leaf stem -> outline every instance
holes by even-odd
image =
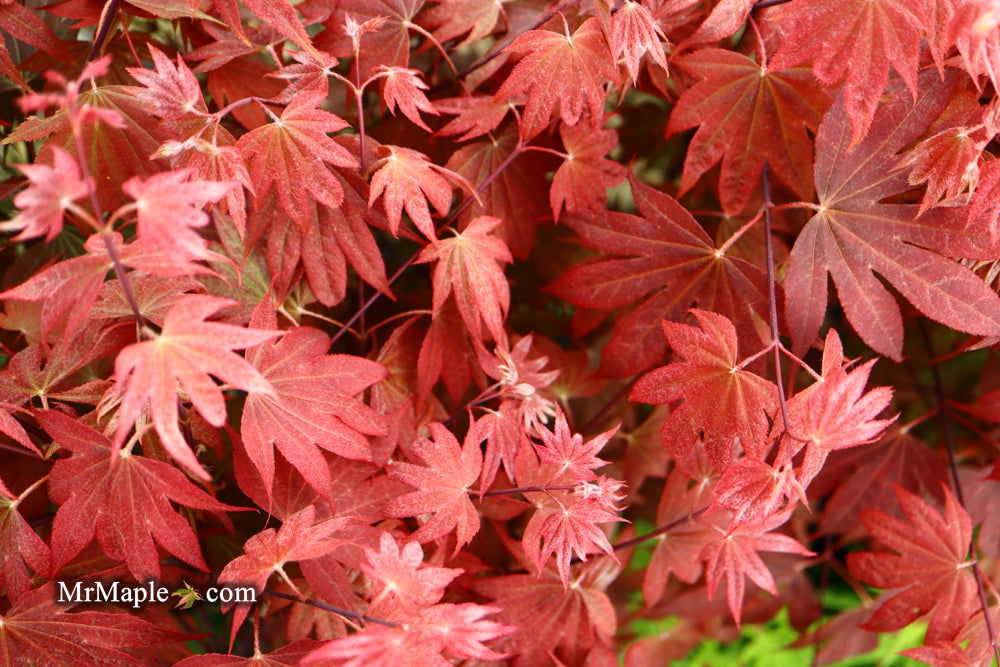
[[[769,318],[771,331],[773,356],[777,391],[780,411],[785,432],[791,437],[796,439],[791,430],[782,372],[780,342],[778,324],[774,252],[772,235],[771,212],[771,190],[768,166],[765,161],[762,174],[764,201],[763,205],[764,211],[766,258],[769,307]]]
[[[384,626],[396,628],[401,627],[396,623],[388,621],[345,609],[307,598],[301,598],[298,596],[270,589],[264,589],[263,594],[269,596],[309,605],[321,609],[328,611],[352,620],[378,624]]]
[[[482,497],[493,497],[498,496],[538,492],[545,493],[553,491],[573,491],[575,487],[568,485],[559,485],[555,486],[532,486],[493,490],[487,491],[479,495]]]
[[[632,547],[646,541],[660,536],[703,515],[709,508],[706,506],[669,523],[659,527],[650,532],[640,536],[612,545],[612,549],[616,551]]]
[[[75,100],[68,110],[77,158],[95,217],[96,221],[100,224],[99,232],[136,322],[137,328],[137,337],[141,340],[141,333],[146,324],[145,318],[142,314],[129,277],[123,265],[111,231],[108,225],[102,224],[104,216],[94,181],[91,174],[84,144]]]

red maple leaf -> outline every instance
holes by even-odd
[[[602,352],[602,370],[611,375],[625,377],[648,368],[661,358],[666,345],[658,326],[661,319],[678,320],[695,303],[701,310],[713,310],[733,319],[743,340],[758,339],[753,319],[766,313],[766,278],[764,272],[746,261],[719,251],[716,245],[689,212],[674,199],[630,177],[632,193],[642,216],[608,211],[585,217],[568,216],[565,221],[588,245],[612,255],[572,267],[546,289],[577,306],[606,309],[641,302],[632,312],[618,320],[611,341]]]
[[[911,167],[907,181],[912,185],[926,184],[926,190],[921,201],[918,217],[929,208],[938,204],[942,199],[946,202],[956,197],[965,190],[974,191],[979,180],[983,149],[991,138],[962,125],[943,130],[921,142],[907,153],[899,167]]]
[[[503,325],[509,307],[510,297],[509,286],[503,272],[503,265],[513,260],[504,242],[490,233],[502,222],[497,218],[481,217],[473,221],[461,232],[426,247],[419,255],[417,263],[436,261],[433,273],[433,310],[436,315],[441,309],[446,299],[453,293],[460,314],[471,336],[482,343],[483,336],[482,321],[496,342],[506,342]]]
[[[88,189],[76,160],[59,147],[52,147],[53,167],[42,164],[18,165],[18,169],[28,178],[29,187],[15,196],[13,204],[22,210],[12,219],[0,224],[0,232],[20,232],[13,240],[20,241],[43,236],[50,242],[62,229],[66,210],[74,202],[87,196]]]
[[[390,477],[408,484],[418,490],[394,498],[383,508],[387,517],[412,517],[434,513],[411,537],[420,542],[426,542],[456,531],[455,554],[479,531],[480,522],[477,510],[469,498],[471,488],[481,474],[483,457],[480,445],[485,435],[480,424],[473,421],[461,447],[453,434],[440,423],[430,423],[431,439],[424,438],[410,446],[411,450],[425,465],[395,461],[390,467]]]
[[[182,472],[168,463],[133,454],[127,449],[115,456],[112,442],[97,431],[58,411],[43,411],[36,414],[39,422],[59,446],[71,451],[72,457],[57,460],[53,467],[49,484],[51,498],[59,507],[53,524],[52,543],[55,568],[60,568],[81,552],[95,536],[106,554],[115,560],[124,560],[133,576],[139,581],[160,578],[160,561],[156,544],[187,563],[207,571],[197,538],[189,523],[172,508],[170,501],[189,507],[216,512],[233,511],[241,509],[219,502],[192,484]]]
[[[230,561],[219,575],[218,582],[222,584],[230,583],[235,585],[252,586],[260,594],[272,574],[278,574],[294,591],[299,592],[283,567],[291,562],[318,558],[336,549],[342,544],[342,540],[332,536],[344,527],[348,520],[341,518],[330,518],[315,522],[315,506],[310,505],[300,511],[288,517],[278,529],[268,528],[249,538],[243,546],[244,554]],[[249,610],[249,605],[238,604],[232,622],[231,645]],[[224,613],[229,609],[223,606]]]
[[[525,528],[521,541],[526,559],[540,576],[550,556],[555,555],[557,569],[564,585],[569,586],[570,561],[575,558],[586,562],[588,554],[603,552],[618,562],[607,536],[597,525],[624,520],[615,513],[618,508],[605,502],[599,497],[592,497],[576,492],[550,491],[545,493],[532,492],[525,495],[537,508]],[[519,470],[518,482],[523,484],[535,482]]]
[[[527,93],[527,99],[521,122],[521,135],[524,140],[531,139],[545,129],[553,118],[559,117],[570,126],[579,122],[585,110],[589,111],[591,125],[599,122],[603,117],[605,95],[603,85],[605,79],[614,79],[615,71],[610,52],[599,22],[596,18],[589,18],[571,36],[567,27],[564,33],[542,30],[530,30],[520,35],[515,41],[505,48],[506,52],[525,54],[496,93],[498,99]]]
[[[290,330],[277,342],[269,341],[247,352],[247,360],[272,387],[273,393],[250,392],[245,404],[241,424],[243,443],[270,496],[274,478],[274,447],[285,457],[320,494],[327,494],[332,486],[328,466],[320,450],[326,450],[350,459],[371,460],[371,448],[365,436],[385,434],[383,420],[356,397],[367,388],[385,377],[386,370],[379,363],[349,355],[327,355],[331,340],[322,331],[308,327],[297,327]],[[274,313],[263,314],[259,308],[250,324],[266,328],[276,327]]]
[[[27,570],[28,566],[37,574],[44,576],[50,575],[52,562],[50,548],[29,525],[20,512],[19,507],[25,496],[37,487],[31,487],[19,496],[14,496],[0,479],[0,590],[11,600],[15,600],[30,590],[30,580]]]
[[[201,209],[205,204],[219,201],[237,184],[229,182],[215,182],[189,179],[195,170],[188,168],[153,175],[145,181],[136,176],[122,184],[123,190],[134,199],[138,220],[137,232],[140,244],[146,252],[152,254],[161,253],[179,269],[189,266],[191,261],[210,257],[203,239],[193,230],[209,224],[209,216]]]
[[[178,427],[178,383],[201,414],[212,426],[221,427],[226,419],[225,400],[220,390],[210,378],[210,374],[239,389],[274,396],[274,389],[264,377],[233,350],[248,348],[279,335],[279,331],[264,331],[205,320],[221,309],[236,302],[206,295],[188,295],[179,300],[167,314],[162,331],[150,339],[128,346],[119,353],[115,363],[116,384],[124,391],[115,438],[116,448],[121,445],[144,409],[148,407],[154,425],[167,452],[194,473],[207,481],[210,477],[197,460]]]
[[[473,192],[472,187],[464,177],[434,163],[425,155],[415,150],[398,146],[385,146],[380,149],[380,159],[371,167],[373,173],[369,198],[370,207],[381,194],[385,212],[389,220],[390,230],[393,234],[397,233],[404,208],[418,230],[432,241],[437,238],[428,203],[434,207],[439,215],[445,215],[451,206],[453,186],[449,179]]]
[[[705,546],[701,556],[706,562],[705,575],[709,598],[713,597],[722,578],[726,578],[726,596],[728,605],[737,624],[741,623],[741,613],[745,590],[745,578],[749,578],[755,584],[773,595],[778,595],[772,575],[758,555],[759,551],[779,552],[810,556],[815,555],[791,537],[771,532],[786,522],[791,514],[791,508],[759,522],[748,524],[726,531],[718,529],[716,539]]]
[[[648,8],[638,2],[628,0],[611,16],[609,40],[613,57],[617,61],[624,60],[634,86],[638,77],[640,61],[643,55],[648,53],[651,60],[666,70],[667,64],[664,52],[664,43],[668,39]]]
[[[923,18],[921,9],[904,0],[888,0],[874,4],[863,0],[807,0],[772,11],[767,19],[777,22],[784,36],[771,64],[778,69],[788,69],[809,60],[816,78],[826,87],[834,87],[843,78],[843,105],[851,130],[849,145],[854,146],[864,137],[869,128],[889,79],[889,68],[893,67],[914,95],[918,92],[917,69]]]
[[[625,178],[627,172],[624,166],[604,158],[618,143],[618,136],[614,130],[602,129],[596,130],[583,125],[571,126],[561,123],[560,132],[566,156],[553,177],[549,197],[554,218],[557,222],[564,203],[568,214],[584,214],[604,210],[607,188],[619,185]]]
[[[667,129],[668,135],[694,127],[698,128],[686,153],[681,183],[681,194],[689,190],[705,172],[721,160],[718,191],[724,211],[732,215],[740,213],[746,206],[759,182],[764,163],[801,198],[810,198],[813,191],[813,147],[807,129],[814,133],[831,98],[806,68],[779,70],[772,65],[762,65],[739,53],[709,47],[678,59],[676,64],[702,80],[685,91],[671,113]]]
[[[442,135],[462,134],[458,141],[464,141],[490,132],[499,126],[511,109],[507,100],[493,97],[472,95],[472,96],[433,100],[433,104],[437,111],[457,116],[436,132]]]
[[[12,607],[0,617],[0,653],[6,660],[41,665],[110,664],[142,665],[151,663],[128,653],[141,650],[148,659],[153,657],[151,649],[161,649],[198,637],[165,630],[147,621],[129,614],[89,611],[68,614],[66,609],[73,606],[56,604],[56,583],[50,582],[16,599]]]
[[[896,153],[922,133],[943,109],[952,86],[932,73],[921,80],[922,86],[916,102],[900,85],[893,86],[893,94],[879,110],[864,141],[849,150],[850,133],[844,99],[842,95],[823,119],[817,137],[816,182],[819,208],[800,233],[791,252],[784,290],[787,296],[786,317],[796,350],[803,351],[813,342],[826,311],[828,274],[833,278],[840,301],[852,326],[873,350],[897,360],[901,359],[903,328],[902,316],[893,296],[875,276],[877,272],[925,315],[954,329],[978,335],[1000,336],[1000,298],[977,276],[947,256],[992,258],[995,254],[988,240],[964,232],[966,220],[953,209],[933,209],[916,219],[918,206],[881,202],[908,189],[905,171],[892,169],[899,163]]]
[[[380,600],[386,600],[388,604],[394,603],[407,610],[436,604],[441,598],[447,585],[462,573],[461,569],[445,568],[426,565],[423,561],[423,552],[418,542],[408,541],[401,550],[396,540],[388,532],[381,532],[378,550],[365,547],[366,560],[359,567],[369,578],[376,582],[377,596]]]
[[[381,66],[380,74],[384,74],[382,94],[384,104],[394,114],[397,106],[407,118],[420,127],[426,130],[431,131],[421,117],[419,111],[438,116],[439,112],[427,98],[423,91],[428,90],[428,86],[420,77],[420,73],[416,70],[406,68]]]
[[[456,46],[461,47],[488,36],[493,32],[499,20],[505,14],[502,2],[483,2],[476,0],[435,0],[436,4],[422,12],[421,17],[423,24],[433,28],[435,38],[442,43],[466,35]]]
[[[538,434],[543,444],[535,449],[541,463],[553,464],[558,469],[557,476],[567,478],[572,483],[592,480],[598,476],[593,471],[609,463],[595,455],[607,444],[617,431],[617,426],[586,441],[581,434],[574,434],[570,429],[565,415],[560,409],[555,416],[555,428],[551,431],[543,425],[538,425]]]
[[[664,321],[663,330],[671,348],[684,359],[647,373],[636,384],[630,396],[631,400],[655,404],[678,403],[662,426],[662,440],[668,451],[678,457],[686,456],[702,433],[711,461],[720,469],[726,467],[733,458],[734,447],[738,444],[748,455],[760,458],[766,453],[768,418],[777,408],[777,396],[774,384],[739,366],[736,330],[728,319],[716,313],[692,309],[700,328]]]
[[[953,640],[978,606],[976,582],[971,569],[975,560],[968,555],[973,531],[971,520],[948,487],[943,487],[945,496],[943,514],[916,495],[899,487],[894,488],[906,522],[880,510],[867,510],[861,514],[862,521],[877,541],[897,553],[871,551],[848,554],[847,563],[852,575],[871,585],[882,588],[903,590],[889,596],[863,626],[873,632],[890,632],[900,629],[926,614],[930,614],[926,640]]]
[[[152,70],[140,67],[128,68],[128,72],[142,85],[133,89],[136,96],[148,103],[150,110],[159,117],[174,121],[189,119],[195,115],[206,115],[207,111],[200,85],[194,75],[179,54],[176,60],[176,66],[158,49],[150,44],[149,49],[154,65]]]
[[[799,484],[807,486],[820,470],[829,452],[874,442],[895,419],[874,419],[888,406],[892,396],[892,388],[880,387],[864,392],[869,376],[876,359],[851,369],[851,363],[844,363],[840,338],[832,328],[825,341],[822,380],[802,391],[789,401],[789,425],[794,436],[806,439],[807,452],[799,476]],[[793,446],[795,451],[802,447],[800,441]]]
[[[319,108],[320,98],[314,95],[302,94],[293,99],[281,113],[280,118],[272,116],[272,121],[241,136],[236,146],[249,164],[256,197],[261,199],[274,187],[281,208],[304,230],[309,226],[311,206],[313,201],[332,208],[340,207],[344,197],[340,183],[327,166],[357,168],[357,162],[347,150],[326,134],[346,128],[347,124],[335,115]]]

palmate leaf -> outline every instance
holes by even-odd
[[[510,289],[503,272],[503,265],[513,260],[505,244],[491,233],[500,223],[499,219],[484,216],[472,221],[462,232],[426,247],[417,258],[418,263],[436,261],[433,273],[433,308],[435,315],[439,312],[448,296],[454,293],[459,312],[471,336],[476,340],[483,342],[482,320],[492,338],[499,343],[506,343],[506,335],[502,326],[510,305]]]
[[[812,165],[813,153],[812,142],[805,129],[815,132],[830,100],[828,94],[805,67],[779,71],[772,66],[762,66],[744,55],[723,49],[708,48],[678,59],[676,65],[703,80],[684,92],[671,114],[667,129],[668,135],[693,127],[698,127],[686,154],[681,184],[682,193],[690,189],[705,172],[720,161],[719,196],[725,212],[736,215],[743,210],[759,181],[764,163],[801,198],[811,197],[813,190]]]
[[[630,396],[631,400],[660,405],[678,402],[662,426],[662,439],[667,451],[678,457],[687,456],[702,433],[712,463],[721,470],[731,462],[737,444],[749,455],[760,458],[766,453],[768,418],[777,408],[777,392],[774,384],[745,369],[739,369],[738,341],[735,329],[728,319],[716,313],[692,310],[701,328],[665,321],[662,327],[671,348],[684,359],[647,373],[636,384]]]
[[[966,221],[957,209],[934,209],[917,218],[918,206],[882,202],[909,189],[905,170],[892,170],[899,162],[897,152],[922,134],[945,107],[955,79],[941,82],[933,72],[921,79],[920,92],[915,102],[902,85],[893,85],[891,97],[879,110],[865,139],[851,150],[851,128],[843,94],[825,116],[818,133],[815,178],[819,208],[796,239],[784,285],[787,296],[786,319],[797,351],[804,351],[813,342],[827,309],[827,274],[832,277],[849,322],[869,346],[879,353],[900,361],[903,342],[903,320],[894,298],[874,275],[879,274],[928,317],[957,330],[984,336],[1000,336],[1000,298],[979,277],[946,256],[991,260],[997,253],[989,239],[963,233]]]
[[[943,513],[939,512],[916,495],[896,486],[896,495],[905,516],[906,522],[880,510],[868,510],[862,514],[862,521],[880,543],[897,552],[873,551],[848,554],[848,566],[852,574],[864,582],[882,588],[903,590],[887,598],[865,625],[866,629],[877,632],[888,632],[899,630],[925,614],[930,613],[926,640],[953,640],[977,607],[975,578],[971,570],[975,560],[968,559],[972,532],[972,522],[951,491],[944,486],[945,501]]]
[[[30,579],[28,575],[27,566],[36,573],[45,576],[49,575],[51,568],[51,552],[45,541],[32,529],[19,510],[21,499],[10,492],[0,479],[0,591],[10,599],[16,599],[30,590]]]
[[[680,320],[691,305],[731,317],[742,340],[758,339],[753,319],[766,313],[766,279],[763,271],[748,262],[720,252],[696,220],[672,197],[640,183],[631,176],[632,193],[642,217],[609,211],[586,217],[569,216],[564,220],[590,246],[614,256],[573,267],[546,289],[576,306],[607,309],[642,302],[632,312],[618,320],[611,341],[602,352],[602,370],[607,374],[620,377],[632,375],[651,366],[662,357],[665,346],[659,324],[662,319]]]
[[[591,125],[597,123],[603,116],[605,94],[603,86],[605,79],[612,79],[615,75],[612,59],[598,19],[592,18],[584,22],[572,35],[546,30],[531,30],[520,35],[505,51],[525,54],[496,94],[496,98],[508,98],[521,94],[528,94],[521,124],[521,136],[526,140],[536,136],[547,127],[552,118],[559,117],[567,124],[574,125],[582,119],[585,110],[589,112]]]
[[[348,521],[339,518],[315,521],[315,508],[311,505],[286,519],[279,529],[268,528],[248,539],[244,545],[244,553],[227,564],[218,578],[219,584],[251,585],[260,593],[271,575],[276,573],[295,589],[284,568],[287,563],[318,558],[336,549],[343,541],[332,536]],[[246,604],[238,604],[232,622],[231,645],[249,610]],[[222,607],[225,613],[232,605]]]
[[[342,204],[344,196],[341,184],[327,166],[338,167],[357,167],[357,162],[347,150],[326,134],[348,127],[345,122],[333,114],[319,108],[320,98],[312,94],[301,94],[292,100],[277,119],[240,137],[237,147],[249,164],[256,196],[262,199],[273,186],[281,207],[304,231],[310,224],[312,201],[335,208]]]
[[[456,531],[455,554],[479,531],[480,521],[477,511],[469,498],[469,493],[482,471],[483,456],[480,446],[485,435],[481,423],[472,423],[461,447],[452,432],[437,422],[429,425],[433,439],[422,439],[410,447],[425,465],[399,462],[390,465],[390,476],[411,486],[417,490],[391,499],[383,509],[387,517],[410,517],[433,513],[434,517],[422,525],[411,537],[421,542],[426,542]]]
[[[320,449],[354,460],[371,460],[372,454],[366,435],[381,435],[385,433],[383,420],[356,397],[368,387],[384,378],[387,370],[376,362],[349,355],[327,355],[331,340],[322,331],[308,327],[297,327],[290,330],[277,342],[267,342],[247,352],[247,360],[273,388],[272,392],[251,392],[245,404],[241,424],[243,440],[248,455],[258,472],[270,498],[275,475],[274,448],[278,449],[315,489],[324,496],[330,494],[331,482],[328,467]],[[264,312],[271,305],[265,301],[265,306],[256,310],[251,324],[265,328],[277,326],[273,312]]]
[[[816,77],[824,86],[833,87],[843,78],[843,104],[851,129],[850,145],[856,145],[866,134],[889,78],[890,65],[894,68],[911,92],[917,92],[917,69],[920,46],[922,7],[907,0],[882,0],[876,3],[865,0],[805,0],[778,9],[768,15],[768,19],[778,23],[785,37],[773,59],[773,66],[779,69],[787,69],[803,62],[811,62]]]
[[[198,411],[213,426],[222,427],[226,416],[225,400],[220,389],[210,378],[210,374],[242,390],[274,395],[273,387],[258,371],[233,351],[250,347],[282,334],[278,331],[262,331],[205,320],[224,307],[236,304],[231,300],[204,295],[189,295],[180,299],[167,314],[162,332],[151,339],[130,345],[119,353],[115,365],[116,382],[125,389],[115,439],[116,447],[121,445],[143,410],[148,406],[154,425],[166,451],[179,462],[202,479],[210,479],[181,433],[178,424],[178,383],[182,386]]]
[[[92,611],[67,613],[67,605],[56,604],[56,584],[52,581],[18,598],[10,609],[0,616],[0,663],[7,665],[19,664],[42,665],[142,665],[151,663],[131,655],[125,651],[157,649],[199,637],[165,630],[133,615]]]
[[[219,512],[240,510],[216,500],[190,482],[181,471],[167,463],[138,455],[114,455],[111,441],[95,430],[57,411],[36,412],[38,421],[59,446],[71,451],[74,456],[57,460],[52,470],[50,482],[50,497],[59,507],[53,525],[52,544],[55,567],[59,568],[76,556],[96,536],[108,557],[125,561],[132,575],[139,581],[160,578],[160,561],[155,544],[159,544],[176,557],[202,570],[207,570],[197,538],[189,523],[172,508],[170,501],[189,507]]]

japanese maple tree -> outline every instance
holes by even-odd
[[[0,2],[0,665],[659,665],[687,657],[697,664],[767,664],[777,647],[818,666],[876,651],[880,635],[906,630],[905,656],[938,666],[1000,663],[1000,120],[1000,4],[995,0],[61,0]],[[113,589],[173,591],[166,600],[72,595]],[[744,648],[776,627],[783,642],[763,652]]]

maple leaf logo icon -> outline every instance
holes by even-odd
[[[180,609],[187,610],[191,608],[195,602],[201,601],[203,598],[199,591],[183,580],[183,587],[171,593],[171,597],[175,596],[179,598],[179,602],[175,605],[175,609]]]

